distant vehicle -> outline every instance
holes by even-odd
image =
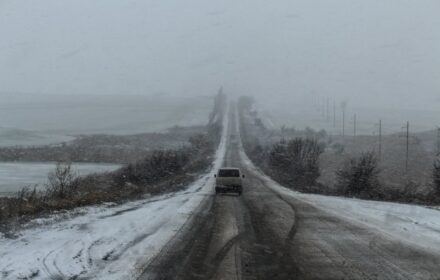
[[[216,177],[216,186],[215,188],[216,194],[221,193],[234,192],[241,196],[243,188],[242,180],[245,176],[241,172],[239,168],[233,168],[225,167],[218,170],[217,174],[213,175]]]
[[[237,144],[238,143],[237,138],[238,137],[234,134],[231,134],[230,137],[230,143],[233,144]]]

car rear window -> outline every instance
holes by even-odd
[[[239,170],[235,169],[220,169],[218,175],[220,177],[240,177]]]

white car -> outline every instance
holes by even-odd
[[[217,195],[219,193],[234,192],[238,194],[238,195],[242,195],[243,187],[242,180],[245,176],[241,172],[239,168],[225,167],[218,170],[217,174],[213,175],[216,177],[216,185],[215,189]]]

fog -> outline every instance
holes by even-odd
[[[347,100],[352,106],[437,110],[440,106],[440,16],[440,2],[436,0],[380,0],[296,1],[288,0],[272,1],[252,0],[238,1],[226,0],[222,1],[138,0],[127,1],[113,0],[41,0],[37,1],[3,0],[0,5],[0,92],[8,95],[47,94],[66,95],[117,94],[194,96],[212,94],[222,85],[229,94],[253,94],[263,103],[299,104],[315,100],[321,96],[337,100]]]
[[[440,145],[440,0],[0,0],[0,276],[4,279],[187,279],[193,276],[205,279],[440,279]]]

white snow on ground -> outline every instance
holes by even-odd
[[[0,279],[30,278],[35,279],[63,279],[77,276],[96,279],[133,279],[139,276],[143,269],[161,249],[183,226],[190,216],[207,197],[213,194],[214,179],[211,172],[201,177],[184,191],[158,196],[117,206],[100,206],[83,208],[84,214],[71,219],[44,225],[44,221],[40,221],[40,226],[22,231],[19,237],[13,240],[0,237]],[[226,116],[223,125],[223,133],[212,170],[218,169],[223,161],[226,148],[226,134],[228,123]]]
[[[348,220],[359,223],[375,229],[393,239],[425,249],[436,253],[440,253],[440,211],[421,206],[377,201],[373,201],[318,195],[296,193],[295,196],[300,199],[308,202],[321,209],[335,214]]]
[[[285,196],[289,196],[306,202],[322,210],[353,223],[359,224],[363,226],[374,230],[386,237],[438,254],[440,251],[440,208],[437,209],[414,205],[387,202],[363,200],[350,198],[300,193],[289,189],[282,186],[267,176],[257,167],[252,162],[245,153],[240,141],[240,156],[244,163],[253,173],[266,181],[266,185],[279,194]],[[238,123],[238,116],[235,121]]]
[[[291,190],[280,185],[264,174],[255,166],[241,148],[241,157],[250,170],[265,180],[268,186],[273,190],[281,195],[293,197],[306,202],[322,210],[353,223],[375,230],[384,236],[434,253],[440,253],[440,210],[415,205],[376,201],[372,201],[350,198],[301,193]]]

